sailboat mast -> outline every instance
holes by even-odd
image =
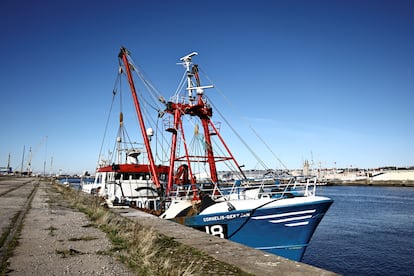
[[[161,188],[161,186],[154,159],[153,157],[149,139],[147,135],[144,121],[136,91],[135,87],[130,68],[130,64],[127,57],[128,53],[127,49],[122,46],[119,54],[119,58],[121,58],[124,64],[132,94],[137,115],[141,130],[149,161],[150,165],[150,169],[152,174],[153,180],[157,188]]]

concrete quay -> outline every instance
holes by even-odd
[[[86,215],[68,207],[69,205],[55,200],[60,195],[53,191],[50,182],[44,182],[34,178],[8,178],[0,177],[0,212],[1,230],[0,275],[134,275],[130,269],[114,257],[100,253],[111,248],[111,244],[103,232],[94,227],[85,227],[90,223]],[[78,240],[83,237],[92,237],[88,240]]]
[[[20,178],[6,179],[0,178],[0,197],[2,247],[1,254],[2,269],[0,275],[134,275],[138,275],[114,256],[110,255],[100,254],[111,247],[110,241],[100,229],[93,227],[85,227],[91,223],[85,214],[69,207],[69,204],[62,203],[56,204],[56,200],[61,200],[61,196],[54,190],[50,181],[41,181],[37,179]],[[335,275],[334,273],[257,250],[226,240],[221,239],[179,224],[156,217],[134,209],[113,209],[108,211],[130,219],[145,227],[150,227],[160,233],[171,238],[180,243],[203,252],[217,260],[237,267],[246,274],[257,275]],[[79,241],[79,237],[95,237],[89,240]],[[234,275],[223,271],[221,275]]]
[[[131,219],[146,227],[152,227],[162,234],[168,236],[181,243],[192,247],[204,252],[218,260],[235,266],[252,275],[336,275],[335,273],[311,266],[303,263],[292,261],[288,259],[248,247],[238,243],[216,237],[180,224],[153,216],[141,211],[128,208],[130,209],[115,209],[114,211],[123,216]]]

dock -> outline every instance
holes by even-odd
[[[128,265],[128,260],[122,260],[118,252],[112,252],[113,246],[105,233],[99,227],[94,227],[87,215],[71,207],[56,190],[56,184],[48,179],[28,178],[0,178],[1,234],[1,274],[16,275],[140,275]],[[180,245],[200,253],[209,265],[197,264],[193,265],[191,271],[182,270],[180,275],[332,275],[337,274],[302,263],[293,261],[239,244],[212,236],[200,231],[166,220],[161,219],[138,210],[129,208],[106,210],[111,214],[128,219],[136,223],[141,227],[151,229]]]

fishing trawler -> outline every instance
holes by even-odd
[[[227,239],[274,254],[300,261],[316,228],[333,201],[329,198],[316,195],[316,182],[309,180],[305,183],[288,182],[284,183],[277,178],[265,176],[261,179],[248,179],[224,139],[217,123],[213,123],[213,103],[206,95],[207,89],[213,89],[214,85],[201,85],[200,67],[191,61],[198,53],[194,52],[181,58],[180,63],[185,68],[183,77],[175,93],[168,101],[161,95],[156,96],[158,105],[156,131],[165,131],[170,137],[161,136],[167,141],[163,160],[168,163],[159,165],[152,155],[153,144],[149,141],[144,120],[142,114],[149,114],[141,111],[140,101],[147,103],[142,97],[157,94],[152,85],[143,77],[143,73],[134,64],[127,49],[122,47],[119,56],[121,72],[126,75],[130,86],[148,160],[148,171],[150,179],[158,193],[157,204],[164,211],[160,217],[203,231],[212,235]],[[142,98],[138,97],[132,72],[136,72],[140,79],[151,92],[144,94],[140,91]],[[222,168],[232,170],[231,179],[220,179],[217,172]],[[158,165],[163,170],[157,170]],[[157,123],[162,119],[162,124]]]
[[[125,127],[124,118],[122,110],[120,111],[118,129],[114,146],[115,150],[109,152],[105,159],[101,150],[99,154],[98,163],[95,173],[94,181],[82,181],[80,185],[83,192],[104,197],[109,207],[126,207],[130,206],[150,211],[154,211],[155,214],[160,213],[160,198],[161,190],[168,174],[169,166],[155,165],[150,145],[150,141],[154,133],[151,128],[145,129],[144,117],[141,111],[134,84],[131,80],[130,84],[137,118],[142,130],[143,143],[133,142]],[[116,91],[114,87],[112,101],[110,111],[115,101]],[[119,75],[123,73],[122,68],[120,68]],[[116,80],[120,86],[120,77]]]

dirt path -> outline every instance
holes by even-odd
[[[13,250],[13,255],[9,260],[9,265],[5,275],[135,275],[128,268],[109,254],[111,245],[103,232],[91,226],[85,215],[70,208],[63,202],[53,202],[59,195],[54,193],[47,183],[41,182],[31,203],[31,207],[28,211],[23,221],[23,225],[17,247]]]

